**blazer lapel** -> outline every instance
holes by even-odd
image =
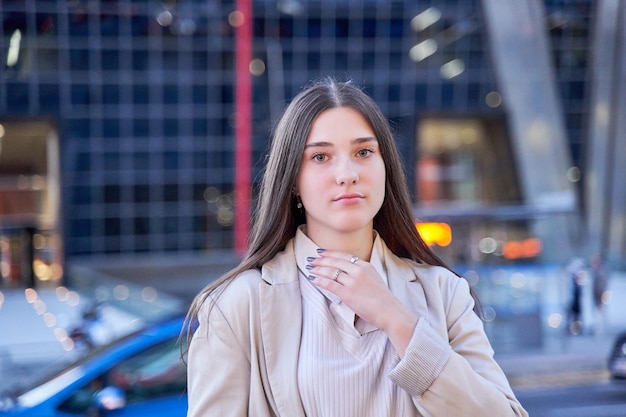
[[[397,257],[389,250],[385,246],[385,264],[387,272],[389,287],[391,291],[402,303],[410,308],[420,317],[428,321],[429,316],[427,300],[424,289],[419,277],[414,269],[405,261]]]
[[[304,411],[298,389],[297,374],[302,322],[302,314],[301,297],[298,279],[298,273],[293,252],[293,247],[290,242],[284,252],[263,268],[263,278],[269,285],[262,284],[260,293],[261,327],[265,358],[271,391],[268,395],[274,399],[279,415],[289,417],[305,417]]]

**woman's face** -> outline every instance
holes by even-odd
[[[377,139],[371,127],[359,112],[349,107],[341,107],[327,110],[321,113],[314,122],[306,143],[300,170],[297,181],[297,191],[300,195],[306,214],[307,230],[316,232],[347,233],[366,228],[371,230],[373,226],[373,219],[382,205],[385,193],[385,168]]]

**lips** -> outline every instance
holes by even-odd
[[[335,197],[333,201],[338,202],[344,204],[355,204],[362,200],[364,197],[362,194],[358,193],[344,193],[346,194],[337,195],[339,196]]]

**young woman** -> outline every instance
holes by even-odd
[[[189,336],[188,377],[189,417],[212,416],[479,416],[527,416],[495,360],[466,281],[450,271],[424,243],[416,231],[402,165],[387,121],[370,97],[352,84],[327,80],[310,85],[292,100],[276,128],[262,183],[248,251],[239,266],[204,289],[195,299],[188,313],[188,323],[199,327]]]

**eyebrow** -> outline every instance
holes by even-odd
[[[351,140],[352,145],[353,144],[360,144],[370,142],[378,142],[376,138],[374,137],[361,137]],[[334,146],[332,143],[324,141],[321,141],[317,142],[313,142],[305,145],[305,150],[306,148],[317,147],[330,147]]]

